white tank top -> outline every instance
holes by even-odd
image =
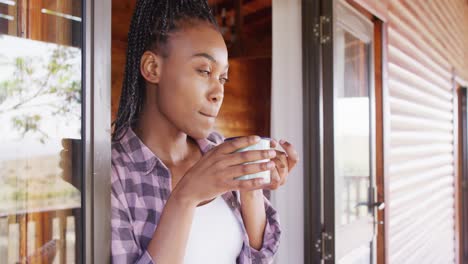
[[[243,241],[243,233],[240,224],[224,199],[220,195],[209,203],[196,208],[187,244],[184,264],[235,264],[237,257],[242,249]]]

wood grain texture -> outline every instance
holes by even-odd
[[[270,116],[271,94],[271,58],[243,59],[230,59],[230,82],[226,85],[224,102],[215,126],[215,129],[219,131],[227,137],[255,134],[262,136],[270,136]]]
[[[377,201],[385,202],[384,159],[384,141],[383,136],[384,126],[383,115],[384,117],[383,108],[383,81],[384,83],[383,74],[383,45],[385,45],[383,34],[383,23],[379,20],[375,22],[374,31],[374,45],[375,63],[374,67],[375,71],[375,91],[376,123],[376,129],[375,133],[376,137],[376,177],[377,197]],[[377,210],[377,220],[378,224],[377,229],[377,264],[385,264],[385,210]]]

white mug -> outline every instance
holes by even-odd
[[[239,152],[255,150],[267,150],[272,149],[270,146],[270,138],[264,137],[262,137],[259,142],[253,145],[243,148],[240,149],[234,152]],[[259,178],[263,178],[264,179],[264,183],[270,183],[271,179],[270,169],[266,171],[256,173],[240,176],[233,179],[240,180],[247,180]],[[271,161],[270,160],[270,159],[265,159],[256,161],[251,162],[247,162],[243,164],[260,163]],[[233,138],[228,138],[224,140],[226,141],[232,140],[239,137],[235,137]]]

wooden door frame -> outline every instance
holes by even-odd
[[[322,225],[324,218],[334,219],[334,209],[321,208],[320,202],[324,199],[334,205],[334,194],[324,197],[323,189],[334,185],[334,170],[333,135],[327,135],[322,131],[333,131],[333,89],[323,90],[323,81],[333,81],[333,62],[324,63],[320,58],[323,53],[333,56],[333,45],[320,45],[314,33],[313,25],[319,20],[320,15],[332,16],[332,0],[321,5],[319,0],[302,0],[303,24],[303,72],[308,73],[303,76],[304,92],[304,133],[305,137],[304,158],[308,161],[305,165],[305,184],[304,189],[305,209],[305,234],[304,242],[305,248],[304,263],[319,263],[322,256],[321,249],[326,248],[327,252],[335,256],[334,239],[334,224],[326,227]],[[377,202],[385,201],[384,154],[387,145],[383,136],[384,126],[384,109],[386,65],[387,29],[385,13],[380,12],[374,16],[371,12],[376,11],[360,5],[358,0],[347,1],[360,12],[371,19],[374,23],[374,68],[375,74],[374,78],[375,108],[375,132]],[[377,232],[377,264],[385,263],[385,211],[377,211],[377,219],[378,223]],[[324,229],[333,238],[321,246],[315,242],[322,240],[321,233]],[[331,30],[329,38],[333,39],[333,34]],[[333,257],[329,262],[334,263]]]
[[[110,263],[111,249],[111,230],[110,226],[111,218],[110,204],[111,188],[110,174],[111,168],[111,101],[111,7],[111,0],[83,0],[82,16],[83,38],[83,58],[82,62],[83,72],[83,112],[82,125],[84,147],[83,156],[84,165],[83,169],[84,179],[82,193],[83,223],[83,240],[80,246],[83,250],[83,263]]]
[[[321,239],[322,227],[322,213],[321,202],[322,198],[321,149],[322,144],[321,139],[321,135],[322,127],[321,123],[322,107],[321,83],[320,79],[321,69],[320,57],[321,47],[314,34],[314,24],[318,21],[320,14],[320,0],[302,0],[302,27],[303,61],[303,79],[303,100],[304,112],[303,116],[304,132],[304,161],[304,182],[304,263],[308,264],[321,263],[322,253]]]
[[[385,174],[384,157],[386,147],[384,135],[384,100],[385,96],[384,91],[386,85],[385,81],[386,71],[387,29],[386,16],[385,10],[378,10],[368,5],[364,5],[365,1],[355,0],[345,0],[359,12],[371,20],[374,24],[374,83],[375,105],[375,131],[372,132],[375,133],[376,176],[375,181],[377,191],[376,198],[376,202],[385,202]],[[377,218],[377,243],[376,248],[377,260],[377,264],[383,264],[386,262],[385,239],[385,210],[376,210]]]
[[[468,116],[467,109],[467,88],[455,83],[454,87],[457,103],[456,101],[457,110],[456,119],[457,144],[458,148],[456,149],[457,155],[456,163],[457,165],[457,174],[455,186],[456,193],[455,197],[456,203],[456,222],[455,226],[456,232],[457,247],[456,257],[461,264],[468,263],[468,226],[466,222],[468,219],[468,202],[465,201],[468,199],[468,188],[466,187],[468,183],[468,164],[467,160],[468,156],[468,141],[467,120]]]

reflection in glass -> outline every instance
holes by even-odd
[[[363,41],[344,29],[338,28],[335,40],[335,51],[337,58],[335,77],[335,103],[334,107],[335,115],[335,165],[336,217],[337,239],[340,239],[337,249],[338,257],[338,263],[370,263],[370,246],[368,233],[372,232],[373,214],[372,209],[367,206],[370,202],[371,157],[370,112],[370,44]],[[343,241],[349,241],[352,236],[354,243],[346,243]]]
[[[0,1],[0,14],[9,14],[11,19],[6,19],[0,15],[0,125],[0,233],[0,256],[4,257],[5,263],[71,263],[80,262],[81,249],[77,247],[81,238],[81,111],[82,107],[81,103],[81,22],[70,18],[81,17],[81,1],[23,1],[21,9],[18,1]],[[40,11],[44,9],[55,10],[55,14]],[[25,18],[26,23],[17,20],[21,17]],[[56,14],[67,14],[72,17],[60,16]]]
[[[368,69],[368,51],[367,44],[359,40],[349,33],[343,31],[344,41],[344,66],[341,72],[344,75],[340,79],[344,80],[341,86],[337,86],[337,96],[335,104],[335,173],[340,180],[341,186],[338,186],[341,194],[340,223],[344,225],[368,215],[368,207],[360,204],[367,204],[369,197],[370,161],[370,136],[369,132],[370,126],[369,90]]]

